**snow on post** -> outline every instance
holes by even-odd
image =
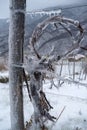
[[[22,90],[23,70],[20,68],[15,67],[17,66],[13,66],[13,64],[18,64],[23,63],[23,51],[24,35],[24,28],[25,16],[26,0],[10,0],[10,19],[9,36],[9,78],[10,94],[10,99],[11,121],[11,130],[22,130],[24,129],[24,125],[23,108],[23,95]]]

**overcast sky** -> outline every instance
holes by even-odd
[[[87,0],[27,0],[27,9],[28,11],[35,10],[48,7],[56,6],[61,5],[61,6],[63,5],[67,6],[65,5],[69,5],[72,4],[70,5],[81,4],[86,4],[87,2]],[[8,18],[9,16],[9,1],[11,0],[0,0],[0,18]]]

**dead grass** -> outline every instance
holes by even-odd
[[[7,69],[6,65],[4,63],[0,63],[0,71],[6,71]]]
[[[1,75],[0,79],[0,83],[8,83],[9,82],[9,78],[7,77],[2,77]]]

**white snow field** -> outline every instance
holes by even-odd
[[[52,89],[48,89],[50,88],[50,83],[47,79],[46,82],[44,84],[44,90],[46,93],[47,98],[50,103],[53,107],[53,108],[55,108],[50,111],[51,115],[52,115],[58,118],[63,108],[65,107],[65,108],[59,119],[58,119],[54,125],[52,122],[48,122],[48,124],[50,128],[50,130],[87,130],[87,90],[86,86],[76,85],[78,84],[69,83],[67,82],[62,85],[63,86],[58,89],[57,90],[54,86]],[[9,84],[4,84],[0,83],[0,130],[10,130],[11,125],[10,124],[10,109],[9,92]],[[25,85],[23,90],[24,94],[24,115],[25,125],[27,120],[28,122],[33,112],[33,108],[31,103],[30,103],[26,87]],[[84,80],[83,83],[86,83],[87,81],[87,80]],[[57,83],[56,81],[55,83]]]

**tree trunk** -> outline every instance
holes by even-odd
[[[14,64],[18,64],[23,63],[23,51],[24,35],[24,28],[25,16],[26,0],[10,0],[10,19],[9,36],[9,77],[10,93],[10,97],[11,119],[11,130],[22,130],[24,129],[24,125],[23,108],[23,97],[22,88],[23,74],[23,70],[20,68],[15,67]]]
[[[43,77],[41,73],[42,72],[35,71],[37,72],[32,73],[30,76],[30,89],[32,100],[33,107],[34,109],[34,113],[31,119],[32,120],[32,124],[29,123],[27,126],[26,130],[48,130],[46,126],[46,122],[47,120],[54,121],[55,117],[54,117],[49,114],[49,110],[52,108],[53,108],[49,103],[46,97],[44,92],[43,91],[42,87],[43,83]]]
[[[42,76],[40,72],[34,72],[34,74],[31,74],[30,79],[30,89],[32,98],[32,102],[34,110],[34,112],[32,120],[33,121],[32,126],[27,130],[41,130],[41,123],[39,119],[41,118],[40,107],[40,95],[39,94],[42,89]]]

